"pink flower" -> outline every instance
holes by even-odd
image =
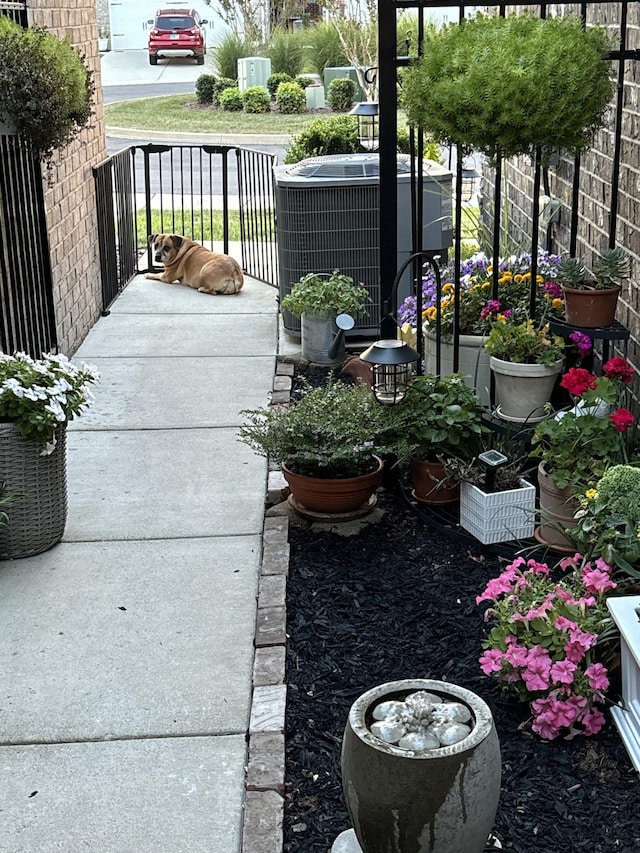
[[[558,737],[559,733],[553,713],[546,713],[536,716],[532,724],[532,730],[542,738],[546,740],[552,740]]]
[[[617,584],[609,577],[608,573],[604,572],[597,568],[593,569],[588,569],[588,564],[583,571],[582,576],[583,582],[586,590],[593,593],[598,594],[603,593],[609,590],[616,588]]]
[[[504,655],[504,660],[515,668],[523,667],[527,664],[528,651],[525,647],[514,643],[514,644],[509,645]]]
[[[606,691],[609,686],[609,682],[607,670],[602,663],[594,663],[585,669],[585,674],[588,679],[590,687],[595,691]]]
[[[490,580],[487,584],[484,591],[481,595],[476,597],[476,605],[486,600],[496,600],[499,596],[512,590],[514,578],[518,572],[510,566],[497,577]]]
[[[532,692],[548,689],[550,676],[551,660],[548,652],[540,646],[535,646],[530,650],[527,660],[527,664],[522,673],[522,678],[528,690]]]
[[[558,616],[555,621],[554,626],[559,630],[571,630],[577,628],[577,624],[563,616]]]
[[[527,561],[527,565],[532,572],[538,574],[549,575],[549,570],[547,564],[538,562],[532,559]]]
[[[590,648],[594,645],[597,639],[596,635],[585,632],[578,628],[570,631],[570,638],[564,647],[566,659],[578,664],[583,658],[586,652]]]
[[[566,684],[572,684],[574,680],[574,674],[577,667],[573,662],[566,660],[560,660],[553,664],[550,671],[551,679],[553,683]]]
[[[487,649],[482,655],[479,660],[483,672],[487,675],[501,670],[502,666],[503,653],[497,649]]]
[[[582,554],[577,553],[572,557],[566,557],[560,560],[559,563],[560,568],[565,571],[570,568],[576,568],[582,560]]]
[[[601,711],[595,708],[591,708],[585,712],[581,720],[586,735],[593,735],[599,733],[605,722],[605,718]]]
[[[597,568],[602,571],[610,574],[612,570],[612,566],[607,563],[604,559],[600,557],[600,558],[596,559],[595,563]]]
[[[531,608],[526,615],[526,620],[532,620],[538,618],[544,618],[549,611],[553,610],[553,603],[550,601],[545,601],[540,605],[536,608]]]

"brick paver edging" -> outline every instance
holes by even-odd
[[[263,546],[257,604],[253,677],[253,691],[250,716],[242,845],[242,853],[281,853],[283,846],[284,786],[285,770],[285,734],[286,687],[285,680],[286,625],[286,582],[289,566],[289,522],[286,516],[264,517]],[[278,361],[271,400],[271,404],[289,404],[294,365]]]

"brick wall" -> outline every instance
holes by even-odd
[[[625,65],[617,231],[617,244],[624,247],[632,257],[632,280],[625,283],[617,314],[618,319],[630,329],[632,337],[629,347],[629,356],[635,365],[640,368],[640,218],[636,215],[638,194],[640,190],[640,66],[637,61],[627,61]],[[578,209],[579,213],[577,253],[590,265],[594,252],[606,247],[608,242],[614,144],[614,115],[612,109],[608,127],[597,134],[593,147],[582,156]],[[511,240],[526,250],[531,241],[531,203],[533,192],[533,171],[530,158],[521,157],[504,164],[503,191],[508,199],[501,209]],[[572,197],[573,159],[564,159],[548,169],[548,194],[561,202],[559,218],[549,229],[552,251],[568,253]],[[607,25],[616,39],[619,35],[620,4],[588,3],[588,21]],[[627,48],[640,48],[640,3],[629,2]],[[493,172],[486,169],[484,218],[490,227],[492,221]],[[546,247],[547,229],[544,221],[539,236],[541,247]],[[566,11],[578,11],[576,6],[567,6]]]
[[[61,351],[68,355],[73,354],[99,316],[101,308],[101,286],[99,268],[95,196],[91,168],[107,156],[100,76],[95,0],[29,0],[29,25],[44,26],[59,38],[69,37],[73,45],[85,55],[88,66],[94,71],[96,86],[95,113],[90,126],[68,147],[57,154],[51,185],[46,188],[45,196],[49,242],[53,275],[57,333]]]

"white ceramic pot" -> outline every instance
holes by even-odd
[[[496,387],[496,395],[498,406],[496,413],[504,420],[521,423],[534,423],[546,417],[545,405],[549,402],[558,375],[564,366],[562,358],[550,366],[535,364],[524,364],[506,361],[490,356],[490,369],[494,372]]]
[[[462,335],[459,338],[459,372],[463,373],[467,385],[476,389],[481,404],[486,406],[490,405],[490,388],[491,374],[489,362],[489,357],[484,348],[486,336]],[[426,373],[436,374],[436,363],[437,345],[435,332],[428,332],[424,334],[425,367]],[[453,362],[454,348],[451,342],[441,340],[441,364],[440,375],[444,376],[453,373]]]

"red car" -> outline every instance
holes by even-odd
[[[195,10],[179,9],[163,9],[157,11],[155,19],[149,23],[154,24],[149,34],[148,48],[150,65],[156,65],[159,57],[176,56],[192,56],[200,66],[204,64],[206,49],[206,39],[204,27],[208,22],[200,18],[199,14]]]

